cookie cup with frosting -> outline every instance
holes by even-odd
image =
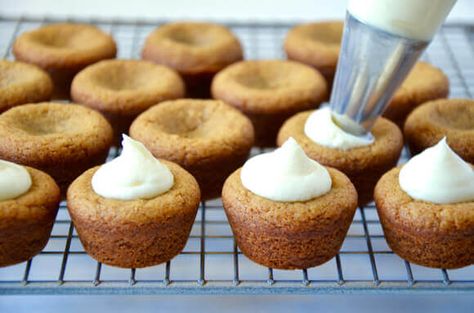
[[[269,177],[265,184],[265,172],[243,173],[241,172],[262,168],[261,164],[255,167],[246,169],[246,165],[232,174],[226,181],[223,188],[222,197],[223,205],[234,235],[241,250],[246,256],[257,263],[271,268],[284,269],[303,269],[325,263],[336,255],[340,249],[353,217],[357,204],[357,193],[349,179],[341,172],[332,168],[325,168],[318,164],[320,172],[315,175],[324,179],[329,179],[329,189],[318,195],[308,196],[308,185],[317,185],[315,181],[306,182],[301,185],[291,183],[293,189],[279,183],[283,181],[302,181],[304,174],[308,168],[308,161],[317,163],[307,158],[299,146],[295,142],[285,146],[287,156],[286,160],[300,158],[294,157],[294,153],[303,154],[306,159],[298,164],[307,164],[302,167],[289,163],[285,165],[278,160],[273,165],[281,164],[281,169],[274,168],[274,172],[280,172],[275,176]],[[248,189],[244,184],[258,192],[267,190],[268,195],[261,196]],[[283,190],[291,189],[292,195]],[[259,182],[248,182],[253,178]],[[293,201],[297,198],[302,199]]]
[[[68,209],[84,248],[88,254],[98,261],[109,265],[127,268],[139,268],[155,265],[168,261],[180,252],[184,247],[188,239],[200,201],[200,192],[196,180],[186,171],[176,164],[168,161],[154,159],[167,169],[172,176],[171,185],[167,183],[167,177],[157,177],[150,179],[148,175],[153,169],[141,173],[135,168],[131,177],[127,174],[111,177],[109,172],[118,172],[113,169],[109,168],[107,180],[119,182],[111,187],[104,184],[103,173],[101,178],[94,182],[96,175],[101,168],[97,167],[88,170],[74,181],[68,190],[67,199]],[[157,196],[143,193],[137,198],[135,191],[129,192],[136,187],[140,189],[147,189],[150,181],[163,187]],[[128,172],[136,166],[143,165],[145,161],[138,159],[133,166],[126,165],[123,171]],[[121,162],[120,167],[124,167],[125,162]],[[105,195],[98,194],[97,190]]]
[[[0,160],[0,267],[15,264],[28,260],[40,252],[48,242],[60,202],[60,190],[56,183],[48,174],[35,169]]]
[[[358,192],[359,205],[363,206],[372,201],[374,188],[381,176],[396,165],[403,147],[403,136],[398,127],[390,121],[384,118],[379,118],[375,123],[371,131],[372,140],[355,136],[345,132],[331,121],[329,108],[325,108],[317,110],[302,112],[288,119],[279,130],[277,142],[280,147],[289,137],[293,137],[301,146],[307,155],[312,159],[326,166],[336,168],[348,176]]]
[[[433,164],[430,160],[441,160],[448,161],[451,165],[459,162],[460,158],[452,158],[453,154],[440,156],[432,153],[426,154],[426,149],[423,158],[419,158],[417,163],[409,168],[404,169],[411,161],[402,167],[396,167],[384,175],[377,184],[374,195],[377,209],[387,242],[391,249],[402,258],[414,263],[429,267],[450,269],[463,267],[474,264],[474,200],[465,197],[469,195],[474,196],[474,175],[472,171],[472,165],[464,163],[466,168],[450,167],[443,176],[439,176],[442,169],[438,164],[432,167],[428,164]],[[428,169],[428,172],[411,172],[414,167]],[[435,147],[438,151],[443,148],[443,141]],[[403,176],[405,176],[405,184],[409,187],[403,187]],[[425,167],[422,163],[429,165]]]

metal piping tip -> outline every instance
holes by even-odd
[[[368,134],[379,116],[381,116],[388,105],[393,95],[401,84],[428,44],[428,42],[411,39],[392,34],[363,23],[348,13],[346,19],[339,59],[330,100],[330,106],[333,113],[333,119],[342,129],[352,134],[359,136]]]

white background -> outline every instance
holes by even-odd
[[[317,19],[343,18],[347,0],[216,0],[133,0],[129,1],[97,0],[0,0],[0,12],[4,14],[51,15],[68,16],[145,18],[152,19],[162,18],[179,19],[216,19],[249,20],[286,20],[307,21]],[[458,21],[474,23],[474,0],[458,0],[447,21]]]

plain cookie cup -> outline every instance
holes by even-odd
[[[406,119],[411,112],[423,103],[437,99],[446,98],[449,94],[449,81],[446,75],[439,69],[425,62],[418,62],[395,93],[383,115],[385,117],[389,119],[402,129]]]
[[[59,188],[51,177],[45,173],[30,167],[25,167],[30,175],[32,182],[30,189],[25,193],[13,199],[9,200],[0,201],[0,267],[11,265],[29,260],[40,252],[48,242],[58,209],[60,200],[60,192]]]
[[[306,111],[298,114],[287,120],[279,131],[277,143],[280,147],[289,137],[293,137],[303,149],[308,157],[324,165],[336,168],[346,174],[352,182],[357,190],[359,198],[359,205],[363,206],[373,200],[373,191],[377,182],[383,174],[392,168],[397,164],[403,145],[403,137],[401,132],[395,124],[384,118],[379,118],[375,123],[371,131],[375,139],[373,144],[366,146],[345,150],[327,147],[317,144],[307,137],[304,131],[304,126],[308,118],[312,111]]]
[[[217,74],[212,82],[212,94],[213,98],[221,100],[237,108],[250,118],[255,130],[255,145],[265,147],[275,147],[277,133],[284,121],[296,113],[314,108],[327,99],[328,95],[327,85],[322,75],[312,68],[303,64],[291,61],[279,60],[259,60],[257,61],[244,61],[231,65]]]
[[[15,62],[4,60],[0,60],[0,114],[12,107],[28,103],[32,103],[46,101],[50,100],[53,92],[53,84],[51,79],[48,74],[36,66],[21,62]]]
[[[13,47],[13,53],[16,59],[24,62],[34,64],[47,71],[51,76],[54,82],[56,96],[61,97],[68,97],[70,84],[74,75],[85,67],[101,60],[106,59],[114,58],[117,52],[116,45],[112,37],[93,25],[69,23],[57,23],[44,26],[34,30],[25,32],[16,38]]]
[[[339,251],[353,218],[357,205],[357,193],[351,182],[343,173],[331,168],[327,168],[332,180],[331,190],[326,194],[307,201],[295,202],[277,202],[259,196],[246,189],[242,184],[240,176],[241,170],[237,170],[226,180],[222,193],[223,206],[240,250],[250,259],[257,263],[271,268],[282,269],[304,269],[322,264],[333,258]]]
[[[71,88],[71,97],[74,102],[82,104],[99,111],[108,119],[114,129],[116,140],[120,140],[121,134],[127,133],[131,123],[138,115],[157,103],[167,100],[185,97],[185,88],[181,77],[173,70],[164,66],[145,61],[131,60],[104,60],[89,66],[75,76]]]
[[[391,170],[382,177],[375,188],[375,199],[377,210],[387,242],[391,249],[401,257],[411,262],[428,267],[451,269],[458,268],[474,264],[474,202],[465,202],[453,204],[436,204],[428,202],[415,200],[402,190],[399,184],[399,177],[400,167]]]
[[[15,107],[0,115],[0,158],[16,163],[33,167],[41,170],[52,176],[60,187],[64,195],[68,185],[78,176],[87,169],[104,162],[107,156],[113,137],[112,128],[101,114],[91,109],[75,104],[64,104],[51,102],[49,103],[29,104]]]
[[[142,51],[142,58],[156,63],[166,65],[174,69],[182,76],[186,83],[187,95],[194,98],[209,98],[210,92],[210,86],[213,76],[218,72],[227,66],[243,59],[243,52],[239,41],[235,35],[227,28],[221,25],[211,23],[195,22],[176,22],[163,25],[154,30],[147,38]]]
[[[291,29],[286,36],[284,43],[284,49],[288,59],[300,62],[313,67],[319,71],[324,76],[327,81],[329,86],[331,86],[335,75],[344,25],[343,21],[327,21],[323,22],[308,23],[297,25]]]
[[[174,186],[166,192],[151,199],[143,199],[129,201],[109,199],[100,196],[92,189],[91,180],[98,167],[93,168],[85,172],[72,183],[68,190],[67,197],[68,210],[86,252],[96,260],[105,264],[126,268],[140,268],[160,264],[168,261],[181,252],[187,242],[197,211],[200,201],[200,192],[196,180],[186,171],[174,163],[160,160],[165,165],[170,169],[174,177]]]
[[[225,179],[245,162],[248,156],[254,140],[254,134],[251,122],[237,110],[221,101],[208,100],[183,99],[163,102],[142,113],[131,125],[130,134],[132,138],[143,143],[155,157],[172,161],[179,164],[193,175],[199,183],[203,200],[219,197]]]
[[[405,123],[404,134],[412,154],[417,154],[439,142],[445,136],[450,147],[466,161],[472,164],[474,163],[474,100],[466,99],[439,99],[441,100],[432,101],[424,104],[412,112]]]

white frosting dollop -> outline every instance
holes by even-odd
[[[123,149],[121,155],[100,167],[93,176],[91,181],[93,190],[99,195],[105,198],[123,200],[150,199],[168,191],[174,185],[174,179],[173,175],[167,166],[163,164],[150,153],[142,143],[136,141],[125,135],[124,134],[122,143]]]
[[[8,161],[0,160],[0,201],[2,201],[14,199],[21,195],[25,193],[31,188],[32,182],[31,177],[26,168],[22,166]]]
[[[308,137],[314,142],[320,145],[331,148],[346,150],[358,147],[370,145],[374,142],[373,136],[356,136],[345,131],[335,123],[331,111],[329,107],[323,107],[325,108],[318,109],[311,113],[304,126],[304,131],[307,137]]]
[[[255,194],[273,201],[283,201],[288,202],[309,200],[325,194],[330,191],[332,183],[331,178],[327,169],[315,161],[307,157],[302,149],[293,138],[289,138],[281,147],[271,152],[258,155],[248,160],[244,165],[241,171],[241,179],[243,186]]]
[[[412,158],[403,166],[399,174],[399,183],[402,190],[415,199],[440,204],[456,203],[474,200],[474,172],[472,166],[461,159],[448,145],[444,137],[438,144],[425,150]]]

